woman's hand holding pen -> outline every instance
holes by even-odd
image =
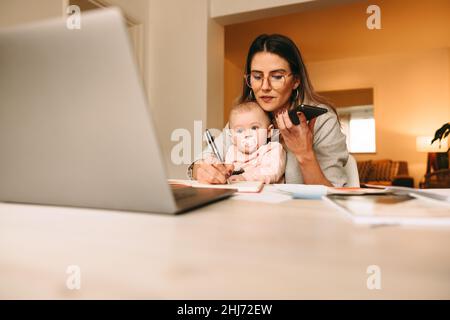
[[[210,161],[202,161],[197,163],[199,164],[194,164],[193,171],[193,178],[200,182],[204,183],[217,184],[227,184],[229,183],[228,179],[232,174],[234,166],[230,164],[225,164],[214,141],[214,138],[211,134],[207,128],[205,131],[205,137],[208,144],[212,152],[212,154],[208,156]]]
[[[203,161],[199,161],[194,164],[192,174],[193,178],[198,181],[202,183],[217,184],[226,184],[228,179],[231,175],[233,171],[234,167],[232,164],[227,164],[216,162],[218,163],[212,163]]]

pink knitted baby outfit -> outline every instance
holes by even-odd
[[[244,169],[242,176],[248,181],[263,181],[267,184],[274,183],[284,183],[284,176],[286,161],[286,153],[282,146],[279,142],[270,142],[261,146],[257,150],[250,154],[246,154],[242,152],[233,144],[229,147],[225,157],[225,163],[232,164],[235,166],[234,170]]]

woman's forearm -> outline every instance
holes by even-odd
[[[298,162],[302,173],[303,179],[305,184],[316,184],[328,186],[333,187],[331,183],[324,175],[315,156],[314,152],[304,155],[296,156]]]

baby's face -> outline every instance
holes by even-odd
[[[233,114],[231,120],[230,118],[232,141],[234,145],[236,145],[241,152],[250,154],[257,150],[261,146],[267,143],[267,139],[270,132],[271,126],[269,121],[262,110],[253,109],[255,110],[243,111]]]

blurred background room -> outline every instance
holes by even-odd
[[[241,91],[246,54],[252,40],[261,33],[280,33],[292,38],[300,48],[315,89],[330,100],[337,108],[350,151],[357,160],[361,182],[366,183],[422,187],[449,187],[448,137],[430,144],[437,130],[450,122],[450,0],[411,1],[395,0],[357,1],[309,0],[100,0],[0,0],[0,28],[70,14],[67,10],[69,5],[77,5],[83,11],[115,5],[121,7],[126,17],[137,60],[165,155],[168,160],[174,143],[170,137],[175,128],[186,128],[194,135],[194,121],[199,120],[207,127],[221,129],[227,122],[230,108]],[[185,177],[186,166],[167,162],[170,177]],[[371,29],[369,21],[373,22],[374,6],[378,8],[378,26]]]

